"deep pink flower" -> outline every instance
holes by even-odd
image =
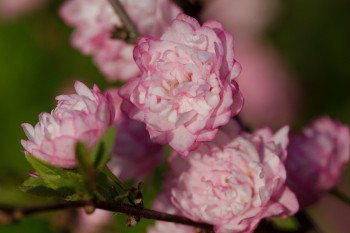
[[[349,127],[327,117],[323,117],[314,121],[309,126],[305,128],[302,134],[292,136],[291,141],[288,147],[288,158],[286,164],[288,175],[287,183],[297,196],[301,206],[305,207],[316,202],[324,192],[329,190],[334,187],[338,183],[345,165],[349,161],[350,155],[350,138]]]
[[[112,172],[122,180],[131,179],[142,180],[145,176],[150,174],[154,169],[157,166],[162,162],[163,156],[163,146],[152,142],[146,129],[145,124],[131,119],[125,115],[120,110],[120,106],[122,102],[122,98],[118,95],[117,88],[109,91],[115,104],[116,114],[114,125],[117,130],[117,134],[111,159],[108,165]]]
[[[102,72],[110,81],[122,80],[124,81],[137,75],[140,72],[134,62],[132,54],[133,46],[121,40],[111,38],[113,30],[117,27],[121,27],[122,23],[107,0],[68,0],[61,9],[60,13],[62,17],[67,23],[75,28],[72,40],[74,46],[87,55],[93,55],[95,62]],[[181,10],[170,0],[121,0],[121,2],[141,33],[145,35],[159,36]]]
[[[242,106],[243,100],[237,84],[234,80],[240,73],[240,65],[235,61],[233,51],[233,39],[217,21],[208,21],[201,27],[196,20],[180,13],[160,39],[144,37],[140,39],[134,51],[135,60],[142,72],[142,76],[131,80],[122,87],[120,91],[121,95],[125,100],[121,108],[132,118],[145,123],[152,139],[156,142],[163,144],[169,144],[177,151],[183,154],[198,147],[201,142],[212,140],[215,136],[219,126],[225,125],[233,115],[237,115]]]
[[[57,107],[50,113],[41,113],[39,117],[39,122],[35,126],[25,123],[22,126],[29,140],[22,140],[21,142],[27,153],[58,167],[67,168],[72,168],[76,166],[75,153],[75,144],[79,141],[86,144],[90,149],[96,144],[108,127],[112,125],[114,117],[114,107],[111,97],[102,93],[96,85],[91,90],[82,83],[77,81],[75,87],[77,94],[67,95],[62,95],[55,98],[58,102]]]
[[[294,195],[285,184],[286,173],[282,158],[285,154],[288,130],[284,128],[275,135],[271,135],[269,130],[264,129],[251,134],[242,132],[235,120],[230,123],[220,129],[215,139],[211,142],[203,143],[197,150],[192,152],[187,157],[173,156],[171,160],[172,175],[170,181],[172,201],[182,212],[186,216],[194,220],[206,222],[214,225],[215,231],[220,233],[247,232],[253,232],[261,219],[274,216],[285,217],[292,215],[298,210],[298,203]]]

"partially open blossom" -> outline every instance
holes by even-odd
[[[107,92],[111,94],[115,105],[116,113],[114,124],[117,130],[117,134],[111,159],[108,165],[112,172],[122,180],[131,179],[142,180],[147,175],[153,172],[154,168],[162,163],[163,155],[163,146],[152,142],[146,129],[145,124],[131,119],[120,111],[120,107],[123,99],[117,94],[117,89],[114,89]]]
[[[286,172],[283,162],[288,139],[288,128],[283,128],[273,136],[270,130],[263,129],[251,134],[242,132],[235,120],[230,123],[220,129],[214,141],[201,144],[197,150],[192,152],[187,157],[173,156],[171,160],[172,173],[170,177],[172,201],[182,212],[186,216],[194,220],[213,224],[217,233],[252,232],[257,226],[261,219],[274,216],[285,217],[292,215],[298,210],[298,203],[295,196],[286,185]]]
[[[155,225],[149,228],[147,232],[150,233],[166,233],[170,232],[183,233],[196,233],[196,229],[193,227],[187,226],[185,225],[168,222],[162,221],[156,221]],[[181,213],[174,206],[171,202],[170,199],[170,193],[166,190],[157,196],[153,205],[152,209],[153,209],[160,212],[177,215],[181,215]]]
[[[307,206],[316,202],[324,192],[329,190],[334,187],[338,183],[345,165],[350,160],[350,138],[349,127],[327,117],[322,117],[313,122],[299,135],[295,135],[291,137],[291,141],[288,147],[288,157],[286,165],[288,174],[288,178],[287,183],[297,196],[302,207]]]
[[[112,39],[112,33],[116,27],[123,27],[122,23],[107,0],[67,0],[61,9],[61,16],[67,23],[75,28],[72,40],[74,46],[87,55],[92,55],[97,65],[105,76],[112,81],[121,80],[126,80],[136,75],[140,72],[134,62],[132,52],[134,46],[119,39]],[[136,25],[141,34],[146,35],[159,36],[181,10],[170,0],[121,0],[121,2]]]
[[[121,108],[132,118],[145,123],[152,139],[156,142],[163,144],[169,144],[177,151],[183,154],[198,147],[200,142],[213,140],[219,127],[226,124],[232,116],[236,115],[241,109],[243,101],[237,83],[233,80],[240,74],[240,65],[234,60],[233,45],[233,38],[223,28],[221,24],[216,21],[208,21],[201,27],[196,20],[180,13],[160,39],[145,37],[140,39],[134,51],[135,60],[142,72],[142,76],[131,80],[120,89],[121,95],[125,100]]]
[[[62,95],[55,98],[58,102],[57,107],[50,113],[41,113],[39,117],[39,121],[35,126],[25,123],[22,126],[29,140],[22,140],[21,142],[27,153],[58,167],[67,168],[72,168],[76,166],[75,153],[75,144],[79,141],[91,148],[96,144],[108,127],[112,125],[114,117],[114,108],[112,100],[109,95],[105,96],[96,85],[91,90],[82,83],[77,81],[75,87],[77,94],[67,95]]]

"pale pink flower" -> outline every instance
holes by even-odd
[[[233,39],[217,21],[208,21],[201,27],[196,20],[180,13],[160,39],[144,37],[140,39],[134,51],[134,55],[136,62],[143,73],[141,77],[132,79],[121,88],[119,93],[125,100],[121,108],[132,118],[146,123],[147,128],[153,141],[163,144],[169,144],[177,151],[183,154],[198,147],[201,142],[213,140],[219,127],[225,124],[242,109],[243,100],[237,84],[234,79],[240,74],[240,65],[234,60],[233,45]]]
[[[114,124],[117,130],[117,133],[111,160],[108,164],[109,167],[115,175],[122,180],[131,179],[141,180],[152,172],[156,166],[161,164],[163,157],[163,146],[152,142],[146,129],[145,124],[131,119],[120,111],[120,107],[122,99],[118,94],[117,89],[114,89],[107,92],[111,94],[115,105],[116,113]]]
[[[41,113],[39,117],[39,122],[34,127],[28,123],[21,124],[29,140],[22,140],[21,142],[27,153],[37,158],[45,161],[53,165],[64,168],[73,168],[76,166],[75,153],[75,144],[79,141],[91,148],[96,144],[108,127],[112,125],[114,117],[114,107],[111,97],[102,93],[96,85],[91,90],[82,83],[77,81],[75,87],[77,94],[67,95],[62,95],[55,98],[58,102],[57,107],[50,113]]]
[[[172,173],[170,181],[172,201],[177,208],[181,210],[184,215],[196,221],[202,221],[213,225],[217,233],[252,232],[256,228],[261,219],[274,216],[285,217],[292,215],[298,210],[298,203],[295,196],[285,184],[286,174],[283,162],[288,139],[288,127],[283,128],[274,135],[267,129],[263,129],[251,134],[242,132],[235,120],[218,130],[220,131],[212,142],[203,143],[197,150],[192,152],[186,157],[173,155],[171,162]]]
[[[97,209],[91,214],[86,214],[85,210],[81,209],[78,212],[78,221],[73,232],[76,233],[100,233],[104,226],[109,225],[112,221],[112,212],[103,210]]]
[[[156,221],[155,225],[149,228],[147,232],[150,233],[167,233],[171,232],[178,233],[196,233],[196,231],[194,227],[188,226],[185,225],[162,221]],[[177,215],[181,215],[180,211],[176,209],[170,200],[170,194],[167,190],[158,195],[153,205],[152,209],[153,209],[160,212]]]
[[[60,13],[62,17],[67,23],[75,28],[72,40],[73,45],[85,54],[93,56],[96,64],[107,78],[112,81],[120,80],[124,81],[140,73],[134,62],[132,52],[134,46],[121,40],[111,38],[114,28],[122,26],[122,22],[113,10],[107,0],[68,0],[62,7]],[[121,2],[141,33],[144,35],[159,36],[181,10],[170,0],[121,0]]]
[[[0,19],[5,19],[7,20],[12,19],[26,13],[36,9],[43,5],[48,0],[0,0]]]
[[[288,147],[288,158],[286,164],[288,175],[287,183],[297,196],[302,207],[307,206],[316,202],[324,192],[336,186],[340,179],[343,170],[350,157],[350,138],[349,127],[327,117],[323,117],[316,120],[303,130],[303,134],[291,136],[291,141]]]

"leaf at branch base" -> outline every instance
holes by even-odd
[[[43,180],[40,178],[29,177],[20,187],[20,189],[24,192],[34,195],[48,197],[58,198],[67,200],[72,201],[79,200],[81,199],[79,195],[75,193],[75,190],[71,188],[67,187],[63,187],[55,190],[47,187]]]
[[[30,155],[27,155],[26,158],[27,160],[39,175],[41,181],[42,181],[43,185],[51,189],[56,190],[60,188],[64,188],[66,187],[76,189],[80,188],[83,184],[83,179],[81,175],[75,170],[67,170],[57,167],[51,165],[45,162]],[[32,183],[39,182],[38,180],[34,181],[32,178],[31,181]]]

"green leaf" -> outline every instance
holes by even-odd
[[[48,197],[53,197],[63,199],[71,198],[75,194],[75,190],[71,188],[67,187],[63,187],[55,190],[47,187],[43,180],[40,178],[29,177],[20,187],[20,189],[24,192],[34,195]]]
[[[56,167],[49,164],[45,162],[30,155],[27,155],[26,158],[27,160],[39,175],[44,185],[45,186],[54,190],[64,187],[74,188],[75,189],[80,187],[83,183],[83,179],[81,175],[75,170],[67,170]],[[32,182],[34,185],[34,182],[39,182],[38,180],[34,181],[35,180],[31,179],[27,182]]]
[[[97,145],[93,148],[92,153],[92,161],[96,169],[102,169],[110,159],[110,155],[112,151],[115,140],[116,134],[116,128],[114,127],[110,127],[102,137]]]
[[[276,228],[281,229],[287,230],[290,231],[294,231],[298,229],[299,228],[299,224],[295,217],[291,216],[293,217],[285,218],[286,219],[280,218],[271,218],[272,223]]]
[[[92,165],[92,162],[89,150],[88,149],[85,144],[81,143],[82,142],[77,142],[75,148],[75,154],[80,168],[81,168],[85,170]]]

